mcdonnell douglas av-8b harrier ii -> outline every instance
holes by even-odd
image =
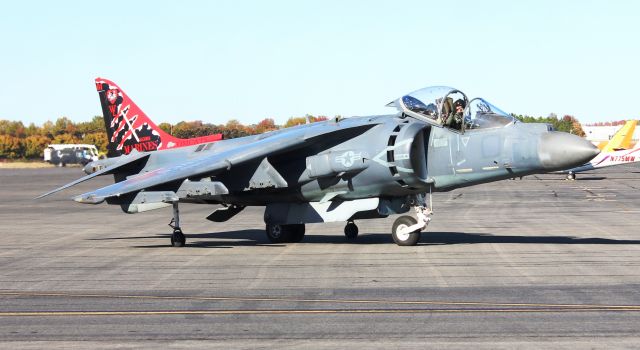
[[[546,124],[522,124],[481,97],[469,99],[462,91],[448,87],[429,87],[406,94],[388,105],[397,109],[396,114],[327,120],[240,138],[170,148],[149,123],[134,126],[129,119],[146,117],[118,86],[109,80],[98,78],[96,83],[110,140],[109,148],[114,150],[122,143],[139,141],[141,130],[148,134],[143,138],[157,143],[150,152],[143,147],[130,147],[131,152],[102,163],[89,164],[91,174],[41,196],[46,196],[97,176],[112,174],[116,183],[74,197],[77,202],[95,204],[105,202],[118,205],[127,213],[137,213],[169,206],[173,207],[171,245],[185,246],[185,237],[180,226],[179,203],[215,204],[222,205],[206,218],[215,222],[223,222],[238,214],[247,206],[265,206],[266,235],[271,242],[298,242],[304,238],[306,223],[346,222],[344,233],[348,239],[355,239],[359,231],[354,221],[407,213],[412,208],[417,216],[399,216],[392,225],[391,234],[397,245],[416,245],[432,214],[431,193],[537,173],[557,171],[583,164],[598,154],[598,149],[588,141],[571,134],[554,131]],[[118,126],[120,138],[114,138],[114,125]]]

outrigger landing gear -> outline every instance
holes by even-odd
[[[433,214],[432,210],[426,203],[423,195],[418,195],[416,198],[411,200],[409,204],[412,205],[416,212],[417,220],[410,216],[402,216],[396,219],[392,227],[392,237],[395,243],[400,246],[412,246],[417,244],[420,238],[421,232],[427,226],[431,219],[429,216]]]
[[[356,224],[352,221],[348,221],[344,229],[344,233],[347,239],[348,240],[352,241],[356,239],[358,235],[359,231],[359,230]]]
[[[171,245],[175,247],[182,247],[186,244],[186,239],[180,227],[179,212],[178,203],[177,201],[172,203],[173,205],[173,217],[169,225],[169,226],[173,228],[173,232],[171,236]]]

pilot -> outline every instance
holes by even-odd
[[[456,129],[461,129],[463,117],[463,114],[465,106],[465,100],[459,99],[454,102],[454,110],[449,116],[445,122],[445,124],[451,128]]]

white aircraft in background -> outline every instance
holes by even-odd
[[[599,154],[593,159],[590,162],[578,167],[564,171],[567,175],[568,180],[576,180],[576,173],[617,165],[633,163],[640,161],[640,147],[638,147],[633,149],[608,152],[603,152]]]
[[[638,162],[640,158],[639,154],[640,148],[638,147],[631,149],[633,133],[637,124],[637,120],[630,120],[614,134],[611,140],[598,146],[602,152],[589,162],[578,167],[566,170],[562,172],[567,174],[567,180],[576,180],[576,173],[612,166]]]

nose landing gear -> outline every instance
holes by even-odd
[[[400,246],[412,246],[417,244],[420,238],[421,233],[421,229],[410,230],[418,223],[416,219],[410,216],[405,216],[400,217],[396,219],[392,227],[392,237],[395,243]]]
[[[400,246],[412,246],[417,244],[420,238],[421,231],[425,229],[431,219],[430,217],[433,213],[430,207],[427,206],[424,196],[420,195],[410,201],[416,213],[417,220],[410,216],[402,216],[396,219],[392,227],[392,237],[395,243]]]

